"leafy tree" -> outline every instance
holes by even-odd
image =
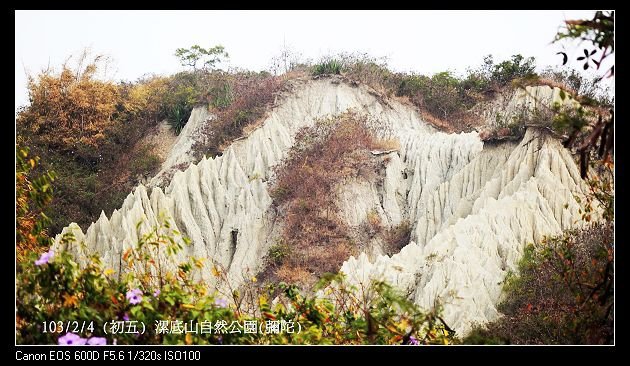
[[[535,59],[532,57],[524,58],[521,54],[511,56],[511,60],[507,60],[495,65],[492,64],[492,57],[489,56],[484,59],[485,66],[489,68],[491,67],[491,73],[490,78],[492,82],[495,82],[502,86],[517,78],[525,78],[535,75]]]
[[[30,104],[19,111],[16,120],[17,136],[29,147],[32,154],[42,157],[42,162],[34,166],[34,174],[46,174],[47,169],[56,171],[55,189],[57,193],[45,210],[45,214],[51,219],[50,230],[56,233],[70,222],[75,222],[85,225],[96,219],[102,210],[109,212],[120,205],[127,194],[136,183],[138,175],[131,161],[150,161],[151,151],[143,148],[142,144],[136,144],[148,129],[156,123],[164,87],[160,79],[153,83],[139,83],[135,86],[128,83],[117,84],[99,77],[102,73],[105,59],[101,56],[90,58],[86,50],[78,60],[78,65],[70,67],[67,61],[59,72],[49,68],[36,75],[29,76],[28,85]]]
[[[73,70],[66,63],[59,74],[50,69],[42,72],[36,77],[28,76],[28,88],[30,105],[19,113],[16,121],[18,130],[29,135],[36,135],[42,143],[57,150],[95,163],[99,156],[97,148],[104,140],[106,130],[113,125],[113,119],[119,100],[119,90],[113,82],[97,80],[96,75],[102,56],[97,56],[84,67],[81,66],[86,56],[85,52],[77,68]]]
[[[223,61],[229,57],[228,53],[225,51],[223,46],[219,45],[207,49],[203,48],[198,45],[194,45],[189,48],[178,48],[175,52],[175,56],[179,59],[182,66],[189,66],[196,70],[199,62],[203,63],[203,69],[213,69],[216,64]]]
[[[447,118],[460,109],[459,103],[457,97],[459,84],[459,80],[449,72],[441,72],[432,76],[431,82],[426,101],[428,105],[429,110],[438,111],[440,112],[440,117]]]
[[[464,108],[459,97],[460,80],[451,73],[447,71],[434,74],[431,78],[423,75],[414,75],[407,77],[403,77],[399,83],[396,93],[399,96],[409,96],[415,104],[440,118],[447,119],[457,113],[462,111]]]

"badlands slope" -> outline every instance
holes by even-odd
[[[364,282],[374,278],[384,279],[410,293],[416,303],[427,309],[439,301],[443,304],[445,321],[461,334],[469,330],[473,323],[493,320],[499,315],[495,307],[500,299],[502,283],[508,271],[514,270],[526,244],[576,225],[579,218],[578,205],[573,195],[580,195],[584,187],[572,157],[558,142],[539,129],[529,128],[521,142],[484,143],[477,133],[446,134],[425,123],[416,109],[406,104],[382,98],[365,86],[351,86],[337,79],[328,78],[299,83],[279,99],[260,126],[247,136],[232,143],[221,156],[194,162],[193,145],[203,126],[212,123],[212,117],[205,108],[196,108],[157,175],[145,186],[139,185],[109,218],[104,214],[84,232],[75,224],[68,225],[56,238],[56,247],[64,246],[84,264],[90,254],[98,253],[105,266],[121,274],[128,270],[121,259],[123,253],[160,222],[167,220],[193,242],[177,255],[176,261],[192,257],[213,261],[226,269],[230,282],[235,285],[262,269],[264,256],[276,238],[281,220],[271,207],[268,185],[274,166],[283,159],[294,142],[294,135],[301,127],[310,126],[318,119],[337,115],[349,110],[367,115],[377,134],[384,138],[397,138],[400,142],[400,151],[389,152],[382,184],[358,180],[344,183],[338,193],[338,203],[344,218],[350,226],[360,226],[370,212],[377,212],[384,224],[391,227],[407,219],[412,225],[411,242],[391,258],[378,249],[348,259],[341,268],[351,282]],[[525,109],[532,110],[540,102],[548,104],[559,99],[559,90],[546,87],[529,87],[504,97],[504,102],[489,105],[482,113],[491,125],[498,111],[505,119]],[[194,274],[211,286],[216,282],[209,264]],[[62,244],[61,236],[70,231],[82,245]]]

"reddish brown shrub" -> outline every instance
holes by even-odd
[[[356,252],[357,245],[348,236],[348,228],[337,216],[335,191],[337,186],[343,179],[355,176],[374,174],[378,165],[369,150],[395,146],[393,141],[378,141],[366,126],[366,122],[363,118],[353,114],[345,114],[335,119],[319,121],[312,127],[303,129],[298,132],[295,144],[284,163],[276,168],[275,179],[272,183],[271,195],[275,206],[284,217],[283,242],[290,246],[291,254],[272,264],[283,270],[278,269],[270,276],[278,280],[290,281],[294,279],[291,269],[309,272],[311,276],[307,284],[312,284],[322,273],[338,271],[343,261]],[[304,275],[299,276],[304,281]]]

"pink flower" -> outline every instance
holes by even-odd
[[[161,292],[160,289],[157,289],[153,294],[154,297],[158,297],[159,296]]]
[[[139,289],[131,289],[133,290],[129,290],[126,294],[126,298],[130,301],[128,302],[133,305],[138,304],[142,301],[142,291]]]
[[[215,300],[215,305],[222,308],[226,308],[228,305],[228,301],[225,299],[220,298]]]
[[[61,345],[85,345],[87,340],[74,333],[67,333],[63,336],[58,338],[58,344]]]
[[[53,256],[54,256],[54,252],[52,249],[47,252],[42,254],[39,259],[34,262],[35,265],[39,266],[49,263]]]
[[[90,345],[107,345],[107,341],[106,338],[102,337],[92,337],[87,340],[87,344]]]

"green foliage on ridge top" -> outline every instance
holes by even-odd
[[[213,69],[216,64],[221,62],[229,57],[229,54],[225,50],[223,46],[219,45],[207,49],[203,48],[198,45],[194,45],[189,48],[177,48],[174,55],[179,59],[182,66],[189,66],[197,70],[197,65],[201,60],[203,64],[203,69]]]

